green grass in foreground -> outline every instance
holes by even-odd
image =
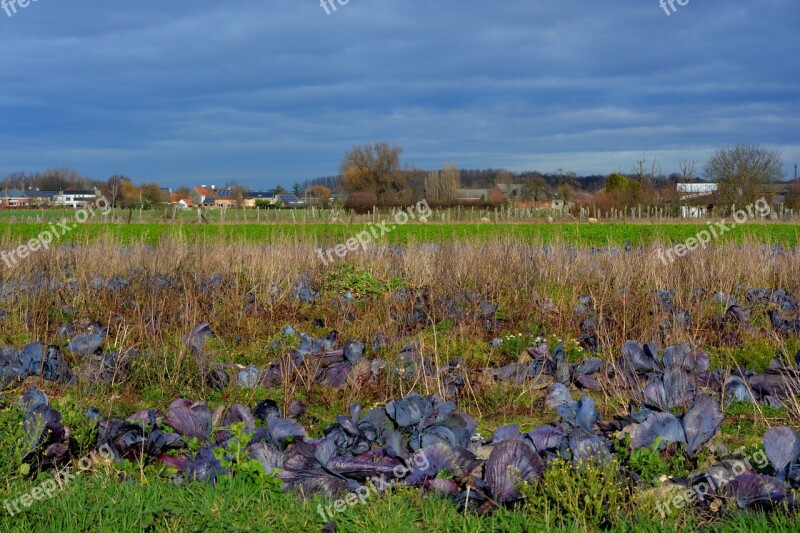
[[[21,514],[10,516],[4,509],[0,517],[0,530],[5,532],[54,531],[66,532],[189,531],[319,531],[326,522],[318,512],[318,505],[331,503],[319,499],[303,500],[293,495],[278,492],[274,480],[267,478],[259,480],[244,477],[220,478],[216,486],[194,483],[184,487],[176,487],[169,480],[158,479],[145,483],[130,479],[122,481],[111,475],[96,473],[78,477],[52,498],[37,502]],[[570,522],[557,502],[551,501],[549,506],[522,505],[515,508],[503,508],[481,515],[472,512],[464,513],[451,503],[437,497],[425,497],[416,489],[401,487],[373,496],[335,515],[339,532],[407,532],[582,531]],[[784,514],[763,515],[752,513],[736,513],[723,522],[708,524],[701,529],[714,531],[747,531],[764,532],[797,531],[800,526],[796,519]],[[700,529],[697,525],[650,517],[628,518],[624,510],[608,510],[617,518],[609,531],[635,531],[668,532]],[[36,485],[32,483],[27,487],[15,485],[14,497]]]
[[[566,242],[588,246],[621,245],[628,241],[634,245],[656,242],[682,242],[709,227],[704,224],[643,224],[609,223],[593,225],[572,223],[535,224],[417,224],[399,225],[378,239],[381,243],[442,242],[461,241],[484,242],[501,238],[512,239],[522,242]],[[76,227],[59,239],[60,243],[89,241],[104,238],[123,244],[145,243],[153,245],[166,238],[203,242],[219,242],[268,243],[300,240],[321,243],[342,243],[366,228],[364,224],[232,224],[221,225],[115,224],[87,223]],[[740,242],[747,239],[762,243],[779,243],[786,246],[797,246],[800,225],[759,223],[737,227],[725,233],[717,242]],[[49,228],[48,224],[24,223],[0,224],[0,244],[9,246],[29,241]]]

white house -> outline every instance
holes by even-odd
[[[681,201],[688,200],[695,200],[712,195],[718,190],[718,183],[676,183],[678,196]],[[700,203],[696,201],[691,205],[681,205],[681,218],[703,218],[707,216],[708,210],[708,206],[704,205],[697,205]]]
[[[71,207],[76,209],[81,208],[93,202],[97,199],[97,193],[93,190],[63,190],[54,196],[54,205],[61,206]]]
[[[677,183],[677,192],[680,199],[685,200],[683,199],[697,198],[710,195],[716,192],[718,188],[718,183]]]

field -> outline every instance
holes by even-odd
[[[500,238],[526,243],[568,243],[580,246],[637,245],[659,243],[679,243],[696,236],[698,232],[709,229],[709,224],[686,223],[666,224],[642,223],[604,223],[593,225],[577,223],[538,223],[493,224],[459,223],[388,225],[389,231],[380,236],[380,244],[401,244],[429,242],[438,243],[457,241],[478,242],[490,242]],[[111,224],[88,223],[76,225],[57,240],[62,243],[86,243],[105,238],[122,245],[143,244],[156,245],[163,240],[174,240],[205,243],[225,242],[229,243],[268,244],[284,242],[339,243],[391,217],[387,216],[372,222],[346,224],[318,223],[298,224],[282,223],[246,224],[157,224],[153,223]],[[719,243],[749,241],[793,247],[797,245],[800,225],[777,223],[755,223],[735,227],[714,240]],[[8,246],[27,242],[50,228],[51,224],[33,223],[0,224],[0,242]]]
[[[780,223],[746,224],[666,265],[657,251],[708,230],[708,224],[603,223],[503,224],[440,223],[399,225],[370,245],[325,265],[317,252],[353,238],[373,221],[352,223],[171,224],[148,222],[79,224],[51,245],[0,269],[0,364],[0,494],[2,531],[126,531],[144,529],[176,531],[317,531],[335,521],[337,531],[797,531],[795,491],[800,477],[800,440],[784,429],[800,427],[798,367],[800,260],[795,252],[800,226]],[[713,468],[750,458],[747,468],[700,501],[668,505],[678,493],[701,485]],[[372,474],[393,472],[403,459],[413,472],[385,491],[335,506]],[[39,236],[50,224],[16,222],[0,225],[0,249],[8,251]],[[71,464],[74,480],[55,475]],[[420,453],[430,467],[410,467]],[[379,414],[386,433],[368,424]],[[699,438],[691,425],[699,418],[704,428]],[[52,497],[32,491],[53,486]],[[95,454],[105,444],[112,458]]]

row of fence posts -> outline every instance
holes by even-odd
[[[463,222],[479,223],[487,219],[492,222],[537,221],[551,217],[556,220],[575,220],[584,221],[591,218],[599,220],[684,220],[718,218],[723,217],[707,213],[703,207],[696,208],[698,216],[681,216],[681,207],[673,208],[639,206],[634,207],[612,208],[605,211],[598,208],[580,208],[576,217],[561,209],[518,208],[509,206],[484,209],[473,206],[459,206],[442,209],[434,209],[430,222],[458,223]],[[235,223],[262,222],[288,223],[290,217],[284,214],[290,212],[291,223],[298,224],[336,222],[358,222],[377,223],[394,216],[402,208],[390,208],[388,215],[375,208],[365,215],[358,215],[355,211],[333,208],[321,208],[313,206],[306,209],[262,209],[258,206],[253,210],[241,209],[231,213],[225,208],[214,210],[196,209],[196,222],[213,221],[208,213],[218,213],[217,222],[222,223]],[[43,208],[39,214],[18,217],[14,214],[6,222],[43,223],[54,219],[46,216]],[[795,220],[800,213],[780,205],[773,213],[776,219],[786,221]],[[118,210],[126,216],[121,217],[115,211],[98,217],[105,222],[114,222],[130,220],[133,210]],[[179,215],[179,209],[175,208],[170,215],[168,210],[153,221],[183,222],[184,218]],[[57,219],[69,218],[74,212],[64,210]],[[140,222],[145,221],[144,210],[139,208],[137,217]]]

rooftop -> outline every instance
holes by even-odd
[[[256,199],[272,199],[275,195],[275,190],[270,190],[268,191],[249,191],[246,196],[247,198]]]
[[[17,189],[1,189],[0,194],[3,198],[27,198],[28,196],[24,191]]]
[[[293,194],[281,194],[277,196],[279,200],[285,203],[298,203],[301,201],[299,197]]]

